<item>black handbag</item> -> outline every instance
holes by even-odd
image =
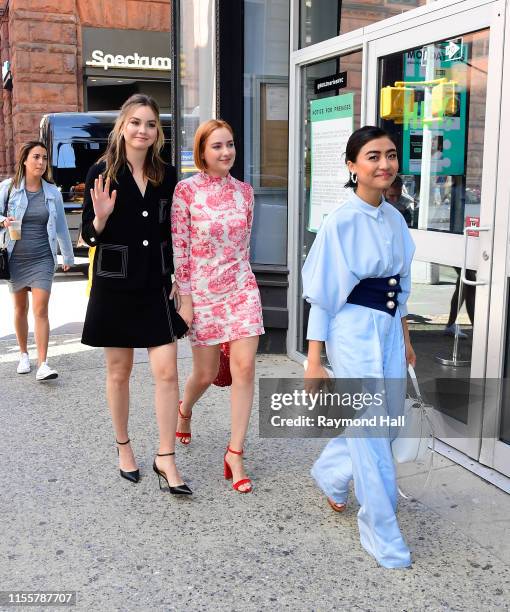
[[[0,247],[0,280],[10,280],[10,275],[8,257],[8,253],[7,249],[5,245],[5,237],[8,230],[4,228],[2,240],[2,244]],[[7,193],[7,197],[4,206],[3,212],[3,216],[6,217],[8,209],[8,203],[12,187],[12,182]]]

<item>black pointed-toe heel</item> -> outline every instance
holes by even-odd
[[[139,470],[129,471],[125,471],[119,468],[120,476],[129,481],[135,483],[139,482],[140,478]],[[126,442],[120,442],[116,439],[116,444],[121,445],[125,445],[131,442],[129,438]],[[119,451],[117,447],[117,453],[119,456]]]
[[[174,486],[170,485],[168,480],[166,474],[157,467],[156,463],[156,459],[154,459],[153,466],[153,470],[158,476],[158,478],[160,489],[162,489],[161,482],[162,477],[167,483],[170,493],[176,495],[191,495],[192,491],[185,482],[180,485]],[[170,453],[159,454],[155,455],[160,457],[167,456],[171,456],[175,455],[175,451]]]

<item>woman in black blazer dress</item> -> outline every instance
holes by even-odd
[[[155,405],[160,437],[159,448],[153,467],[158,477],[166,480],[171,493],[190,494],[190,489],[182,481],[174,462],[174,451],[178,398],[176,340],[187,332],[188,324],[176,312],[172,287],[173,259],[170,226],[170,208],[176,180],[176,169],[163,163],[160,156],[163,139],[157,103],[147,95],[135,94],[125,102],[111,134],[105,155],[89,170],[86,183],[82,223],[82,236],[89,246],[97,247],[93,262],[92,285],[81,342],[88,345],[105,347],[107,370],[106,390],[118,447],[120,475],[128,480],[138,483],[139,473],[128,435],[129,381],[133,363],[134,348],[147,347],[155,386]]]

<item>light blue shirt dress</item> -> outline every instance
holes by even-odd
[[[378,207],[371,206],[353,193],[349,200],[326,218],[320,229],[302,270],[303,296],[311,305],[307,336],[309,340],[325,341],[327,354],[336,378],[406,379],[405,350],[401,318],[407,315],[407,301],[411,287],[410,269],[415,247],[403,216],[384,199]],[[325,494],[338,503],[346,503],[350,480],[354,479],[355,493],[360,505],[358,520],[361,544],[383,566],[388,568],[407,567],[411,564],[410,552],[401,534],[396,517],[398,490],[389,437],[339,437],[330,441],[312,468],[312,475]],[[389,277],[399,274],[402,292],[398,294],[398,312],[393,316],[386,312],[346,302],[353,288],[364,278]],[[401,385],[402,393],[389,395],[387,409],[390,414],[402,413],[406,387]]]

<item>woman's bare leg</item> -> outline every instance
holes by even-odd
[[[12,294],[14,303],[14,324],[16,336],[21,353],[27,353],[28,351],[27,347],[28,335],[28,310],[29,306],[28,291],[26,288]]]
[[[192,348],[193,359],[192,362],[192,371],[185,384],[184,393],[181,407],[181,411],[184,416],[189,416],[194,405],[207,389],[217,376],[220,356],[219,345],[212,346],[201,346]],[[191,430],[190,420],[179,418],[177,430],[188,434]],[[183,442],[185,443],[190,440],[183,437]]]
[[[32,288],[32,309],[34,317],[34,333],[38,356],[38,366],[47,360],[47,355],[50,329],[49,327],[48,308],[50,292],[39,288]]]
[[[253,401],[255,372],[255,358],[259,340],[258,336],[235,340],[230,343],[230,366],[232,377],[231,402],[231,435],[229,447],[234,450],[239,451],[243,449],[250,418]],[[246,478],[242,456],[227,452],[227,460],[232,470],[234,482]],[[240,490],[245,490],[250,488],[249,484],[241,485]]]
[[[133,348],[104,348],[107,368],[106,385],[107,400],[110,410],[115,437],[118,442],[124,442],[129,439],[128,428],[129,404],[129,381],[133,363]],[[125,471],[134,471],[138,469],[130,443],[124,445],[118,445],[119,455],[119,468]]]
[[[158,454],[172,453],[175,449],[175,438],[177,422],[177,410],[179,394],[177,368],[177,342],[148,349],[151,368],[155,384],[155,403],[156,415],[159,432],[159,445]],[[175,457],[173,456],[156,457],[156,462],[158,469],[165,473],[169,482],[170,486],[176,486],[184,483],[175,465]]]

